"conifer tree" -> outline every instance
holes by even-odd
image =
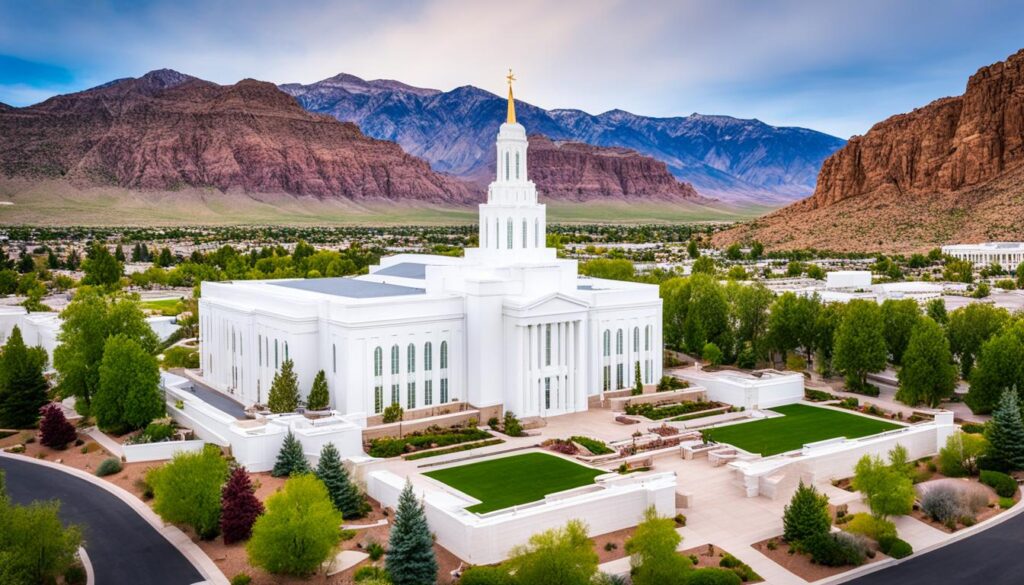
[[[40,408],[48,402],[47,395],[49,388],[43,373],[46,361],[46,352],[40,347],[29,348],[25,345],[20,329],[15,325],[0,355],[0,428],[21,428],[34,426],[40,415]]]
[[[77,434],[73,425],[68,422],[59,406],[51,403],[42,409],[43,418],[40,424],[40,443],[53,449],[62,450],[66,448],[68,444],[76,440]]]
[[[114,258],[119,262],[123,263],[126,261],[126,257],[123,248],[121,244],[118,244],[115,249]]]
[[[790,502],[784,509],[784,539],[790,543],[799,542],[810,537],[821,534],[827,534],[830,530],[831,522],[828,511],[828,501],[826,496],[819,494],[813,485],[806,485],[801,481]]]
[[[305,474],[310,472],[309,466],[302,449],[302,445],[290,430],[285,438],[272,471],[272,476],[277,477],[281,477]]]
[[[236,467],[222,490],[222,506],[220,524],[225,544],[229,544],[247,539],[251,536],[252,527],[256,520],[264,511],[263,503],[255,496],[255,489],[244,467]]]
[[[324,370],[320,370],[315,377],[309,394],[307,398],[307,408],[310,410],[326,410],[329,406],[329,393]]]
[[[268,405],[271,413],[288,413],[293,412],[298,408],[299,397],[297,377],[293,369],[293,362],[289,359],[284,359],[281,368],[274,376],[268,398]]]
[[[315,474],[324,484],[336,509],[341,512],[345,519],[360,517],[364,515],[367,507],[364,496],[352,480],[341,460],[339,452],[333,443],[327,443],[321,450],[319,461]]]
[[[632,394],[635,395],[639,395],[643,393],[643,382],[641,372],[640,362],[636,360],[635,365],[635,370],[634,375],[635,381],[634,388]]]
[[[986,430],[986,437],[990,443],[986,459],[995,466],[1007,470],[1017,470],[1024,469],[1024,424],[1022,420],[1019,401],[1016,391],[1012,389],[1005,389],[1002,394],[993,413],[992,419],[988,424]]]
[[[422,505],[415,497],[411,483],[407,480],[405,487],[399,497],[399,501],[390,535],[388,550],[386,558],[386,568],[394,585],[422,585],[436,583],[438,567],[433,547],[433,541]]]

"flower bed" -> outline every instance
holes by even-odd
[[[453,428],[445,430],[433,427],[423,432],[417,432],[401,438],[380,438],[370,441],[366,452],[371,456],[384,458],[398,456],[406,453],[492,438],[491,433],[473,427],[467,428]]]
[[[630,405],[626,407],[626,414],[633,415],[643,416],[652,420],[658,420],[726,406],[725,404],[711,401],[703,402],[696,402],[690,401],[670,405],[662,406],[647,404]]]

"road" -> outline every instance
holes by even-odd
[[[61,504],[60,515],[65,522],[80,524],[83,528],[86,549],[94,569],[97,585],[187,585],[204,581],[195,567],[169,542],[129,506],[109,492],[82,479],[55,469],[7,457],[0,457],[0,466],[6,473],[7,492],[15,503],[26,504],[36,500],[59,500]]]
[[[1024,583],[1024,514],[1019,514],[1012,518],[959,541],[914,558],[896,566],[849,582],[854,585],[928,585],[951,584],[1015,585]]]

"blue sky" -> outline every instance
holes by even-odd
[[[1019,1],[775,0],[505,0],[227,1],[0,0],[0,102],[23,107],[51,96],[166,67],[224,84],[248,77],[277,82],[312,82],[345,71],[368,79],[387,78],[445,90],[469,83],[501,94],[506,69],[513,66],[519,79],[516,96],[546,108],[573,107],[596,113],[616,108],[649,115],[723,114],[760,119],[771,124],[805,126],[844,137],[865,132],[875,122],[942,97],[962,93],[968,75],[1024,47],[1024,7]]]

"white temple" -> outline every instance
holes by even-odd
[[[556,249],[546,246],[546,211],[527,175],[527,133],[516,121],[510,74],[507,120],[497,135],[497,177],[489,186],[487,202],[479,206],[479,247],[466,249],[464,257],[403,254],[382,259],[367,275],[351,278],[257,281],[203,282],[200,304],[201,368],[206,382],[246,404],[265,403],[275,373],[285,359],[293,359],[302,394],[306,395],[318,370],[324,370],[330,387],[331,407],[344,414],[363,413],[374,415],[396,401],[407,411],[461,400],[481,409],[495,407],[514,411],[518,416],[550,416],[586,410],[590,395],[633,386],[637,363],[644,384],[655,383],[662,375],[662,303],[655,285],[581,277],[575,260],[557,258]]]

